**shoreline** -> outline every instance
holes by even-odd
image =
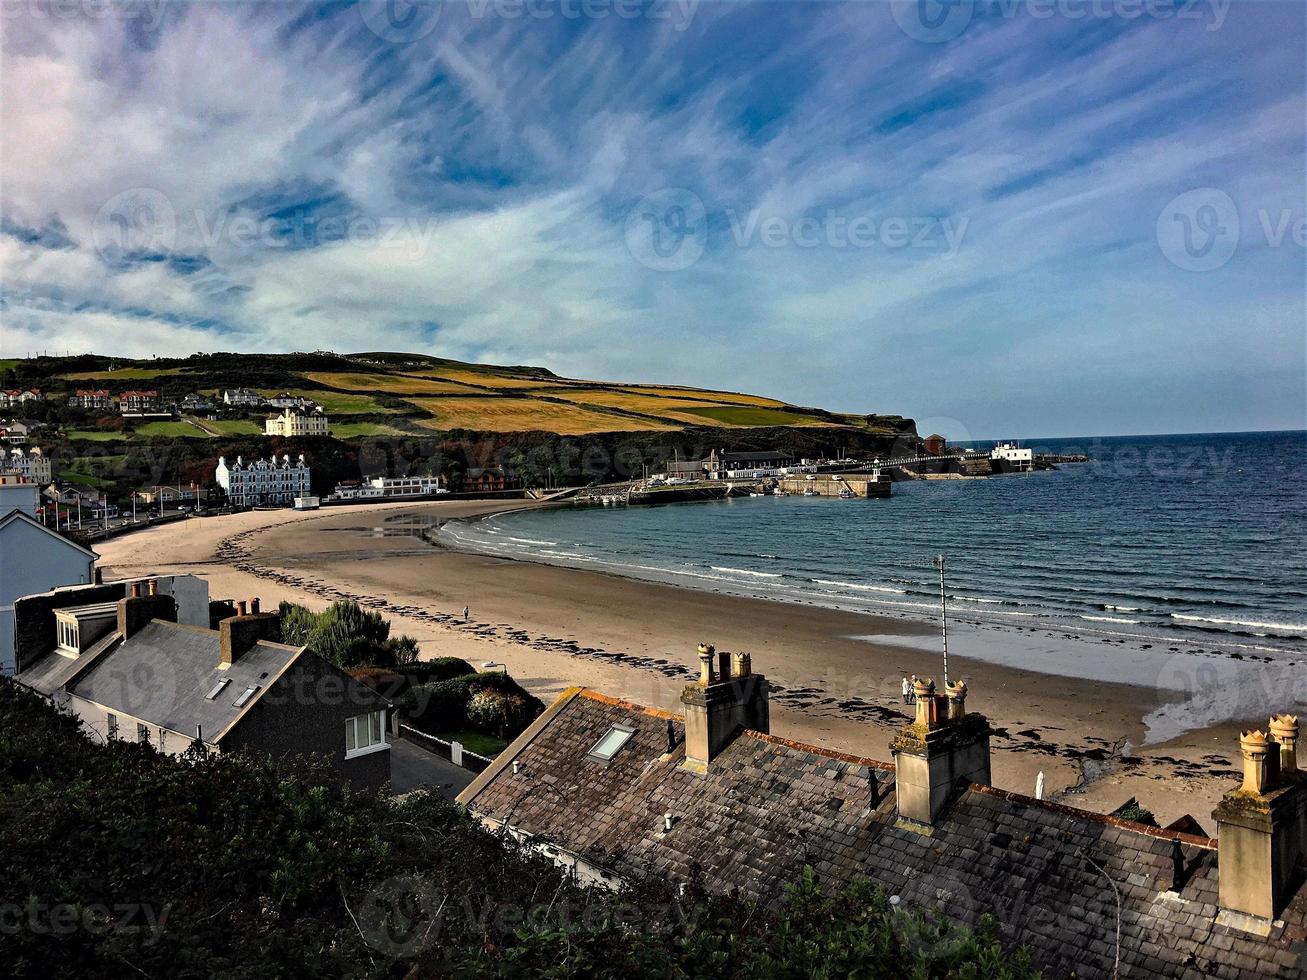
[[[267,603],[286,599],[319,608],[338,598],[353,598],[391,618],[395,630],[418,638],[425,657],[449,655],[504,664],[527,687],[546,701],[573,684],[675,712],[680,689],[693,675],[697,642],[752,651],[756,669],[774,681],[773,731],[787,737],[888,760],[888,741],[912,709],[901,704],[899,685],[903,674],[937,675],[936,628],[895,618],[654,583],[593,571],[434,547],[417,537],[417,525],[543,506],[526,500],[516,507],[498,501],[359,505],[315,512],[258,512],[150,529],[100,546],[113,575],[186,570],[209,578],[214,598],[261,595]],[[951,658],[952,676],[964,676],[971,687],[973,709],[988,715],[994,728],[994,772],[997,785],[1028,793],[1043,770],[1051,798],[1107,813],[1134,795],[1164,823],[1191,812],[1201,823],[1234,777],[1238,721],[1216,719],[1147,746],[1148,716],[1181,708],[1145,686],[1067,677],[978,660],[961,651]],[[473,610],[468,623],[458,616],[464,604]]]

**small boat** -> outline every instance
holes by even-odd
[[[754,491],[756,492],[750,492],[749,497],[763,497],[764,495],[763,493]]]
[[[774,496],[783,497],[788,495],[786,491],[779,487],[773,488],[772,495]]]
[[[839,498],[843,500],[848,499],[854,499],[855,495],[849,488],[843,488],[839,494]]]
[[[816,490],[812,488],[808,488],[804,490],[802,495],[805,497],[815,497],[819,495]]]

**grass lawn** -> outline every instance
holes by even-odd
[[[823,424],[822,419],[790,411],[759,407],[723,406],[710,408],[687,407],[678,411],[683,414],[701,417],[705,419],[733,426],[769,426],[810,425]]]
[[[441,430],[460,428],[481,431],[541,431],[569,435],[614,431],[663,431],[676,428],[672,425],[591,411],[579,405],[567,405],[543,401],[524,396],[423,398],[409,400],[432,418],[414,420],[422,427]]]
[[[65,469],[61,467],[56,472],[56,478],[61,481],[94,487],[100,487],[113,484],[113,480],[80,470],[74,469]]]
[[[161,377],[178,375],[182,373],[183,368],[125,368],[112,371],[83,372],[64,375],[65,379],[71,381],[146,380]]]
[[[385,393],[395,395],[418,394],[439,394],[455,392],[470,392],[475,390],[464,385],[430,378],[398,375],[340,372],[311,372],[304,376],[318,383],[359,393]],[[328,392],[306,390],[301,393],[322,403],[330,415],[332,409],[328,399],[333,398],[361,397],[338,395]],[[352,409],[356,413],[366,413],[385,410],[374,407]],[[365,403],[376,405],[363,394]],[[349,409],[339,409],[343,412]]]
[[[129,433],[118,431],[84,430],[68,430],[67,437],[71,440],[81,440],[103,442],[126,440],[130,438]]]
[[[456,741],[461,743],[466,749],[489,758],[494,758],[507,747],[508,743],[501,739],[470,730],[460,730],[456,731],[437,733],[436,737],[440,738],[446,741]]]
[[[181,421],[155,421],[136,426],[135,434],[142,437],[197,438],[211,438],[208,434],[190,423]]]
[[[222,419],[224,420],[205,421],[204,426],[221,434],[230,436],[245,435],[261,435],[264,431],[261,425],[251,420],[243,419]]]
[[[330,424],[330,432],[333,437],[339,439],[347,439],[363,437],[397,437],[405,434],[392,426],[380,423],[364,422],[350,422],[338,423],[333,420]]]
[[[635,394],[673,399],[682,399],[782,409],[786,407],[785,403],[777,400],[754,395],[668,386],[625,385],[621,389]]]

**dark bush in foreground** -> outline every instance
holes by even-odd
[[[578,888],[548,861],[484,830],[456,807],[419,793],[400,802],[376,793],[351,793],[325,767],[281,769],[265,758],[196,753],[180,759],[160,755],[146,744],[92,742],[66,717],[7,679],[0,679],[0,877],[0,962],[12,977],[595,977],[830,977],[1025,980],[1034,976],[1022,958],[1003,955],[987,922],[976,935],[933,925],[892,908],[882,893],[864,884],[836,897],[823,895],[808,872],[776,911],[703,895],[692,886],[683,897],[663,882],[645,882],[620,895]]]

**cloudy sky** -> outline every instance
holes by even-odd
[[[839,410],[903,413],[956,438],[1298,428],[1304,424],[1304,4],[1269,0],[959,0],[949,7],[912,3],[470,0],[414,7],[405,0],[360,4],[4,0],[0,172],[0,342],[7,357],[44,349],[143,356],[213,350],[409,350],[494,363],[541,364],[568,376],[683,383],[754,391]]]

